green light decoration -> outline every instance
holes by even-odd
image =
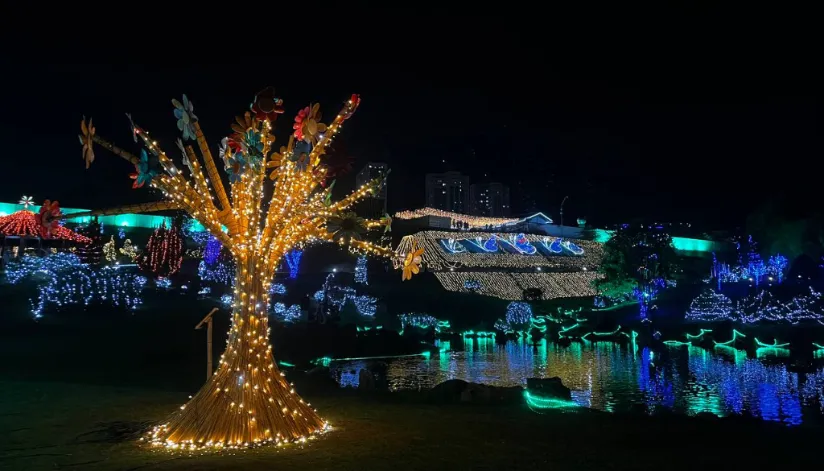
[[[283,361],[279,361],[278,364],[285,367],[295,367],[295,365],[291,363]]]
[[[379,325],[375,327],[367,326],[362,326],[364,327],[358,326],[356,328],[357,332],[366,332],[372,330],[383,330],[383,325]]]
[[[790,356],[791,352],[788,348],[772,347],[760,347],[756,349],[756,358],[760,359],[766,357],[778,357],[785,358]]]
[[[695,335],[690,334],[686,333],[686,338],[689,340],[701,340],[703,336],[707,333],[711,333],[713,329],[700,329],[699,333]]]
[[[591,336],[598,337],[608,337],[616,335],[621,334],[628,338],[629,338],[629,334],[625,332],[621,332],[621,326],[619,325],[614,331],[610,332],[590,332],[585,334],[580,338],[583,340],[587,340],[587,337]]]
[[[774,344],[767,344],[760,341],[759,339],[755,338],[756,345],[759,347],[766,348],[785,348],[791,345],[789,344],[791,343],[785,343],[779,344],[776,338],[773,343]]]
[[[495,332],[491,332],[481,331],[476,332],[473,330],[463,331],[462,335],[465,339],[467,337],[486,338],[495,338],[496,336]]]
[[[662,343],[668,346],[689,346],[693,345],[689,342],[685,342],[676,340],[667,340]]]
[[[725,342],[721,342],[713,341],[715,346],[732,346],[734,342],[739,338],[737,337],[746,337],[746,335],[740,332],[735,329],[733,329],[733,336],[731,340]]]
[[[420,356],[429,358],[431,354],[428,350],[420,353],[413,354],[382,356],[349,357],[343,358],[322,357],[314,360],[311,363],[318,366],[328,367],[331,362],[344,361],[366,360],[377,359],[407,358]]]
[[[540,409],[544,410],[551,409],[566,409],[580,407],[575,402],[563,399],[543,397],[530,394],[528,390],[524,390],[524,396],[527,406],[533,409]]]
[[[565,333],[573,329],[580,327],[580,323],[575,323],[574,325],[567,327],[562,327],[559,332],[558,335],[559,335],[559,339],[565,337]]]
[[[816,349],[820,350],[824,350],[824,345],[816,344],[818,343],[813,342],[812,344]]]
[[[633,350],[633,354],[637,353],[638,346],[637,343],[638,332],[634,331],[631,331],[631,342]]]

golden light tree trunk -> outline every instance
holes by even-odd
[[[185,448],[249,446],[254,444],[302,441],[325,429],[326,424],[306,402],[298,396],[291,384],[287,382],[275,363],[269,339],[268,313],[269,283],[259,269],[263,262],[256,257],[249,257],[244,260],[237,259],[237,273],[232,321],[226,350],[222,356],[217,371],[192,399],[165,424],[156,428],[151,441],[159,445]]]

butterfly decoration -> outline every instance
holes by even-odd
[[[196,133],[194,123],[197,119],[193,112],[193,105],[184,93],[182,103],[175,99],[172,99],[172,103],[175,107],[174,114],[177,119],[177,127],[183,134],[183,140],[187,139],[196,140]]]
[[[153,178],[158,175],[155,171],[151,169],[147,154],[145,149],[142,148],[139,162],[135,164],[136,172],[129,175],[134,181],[132,188],[135,189],[143,187],[146,183],[150,183]]]
[[[81,121],[81,135],[78,136],[81,144],[82,144],[82,150],[83,154],[82,156],[86,163],[86,169],[89,168],[95,157],[93,150],[93,140],[96,130],[93,124],[93,120],[90,118],[88,125],[86,124],[85,117]]]

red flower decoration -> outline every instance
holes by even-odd
[[[62,215],[60,210],[58,201],[51,202],[50,200],[45,200],[41,208],[37,217],[41,237],[50,239],[52,231],[56,230],[59,226],[59,217]]]
[[[360,96],[357,94],[352,94],[350,98],[346,104],[346,107],[341,113],[343,120],[347,119],[352,116],[358,107],[360,102]]]
[[[251,109],[255,114],[257,119],[261,121],[267,119],[271,122],[275,121],[278,114],[282,114],[284,111],[282,107],[283,100],[274,96],[274,87],[267,87],[256,95]]]
[[[295,123],[293,125],[294,135],[297,140],[303,140],[303,123],[309,115],[310,111],[310,107],[306,106],[304,109],[300,110],[294,119]]]

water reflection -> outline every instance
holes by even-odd
[[[572,391],[573,400],[583,406],[608,411],[621,411],[642,406],[652,413],[662,408],[692,415],[707,412],[720,416],[736,413],[745,413],[766,420],[794,424],[803,422],[802,409],[808,407],[806,413],[824,413],[824,368],[808,374],[789,372],[785,365],[746,358],[746,353],[730,348],[720,348],[710,351],[697,347],[670,348],[660,352],[607,342],[577,343],[565,347],[543,341],[534,345],[523,341],[500,345],[489,339],[464,339],[462,347],[457,341],[439,343],[441,352],[430,357],[410,357],[384,360],[383,365],[389,390],[423,389],[453,378],[499,386],[525,385],[528,377],[560,377]],[[343,387],[357,387],[361,368],[375,369],[375,360],[360,360],[331,364],[332,374]]]

